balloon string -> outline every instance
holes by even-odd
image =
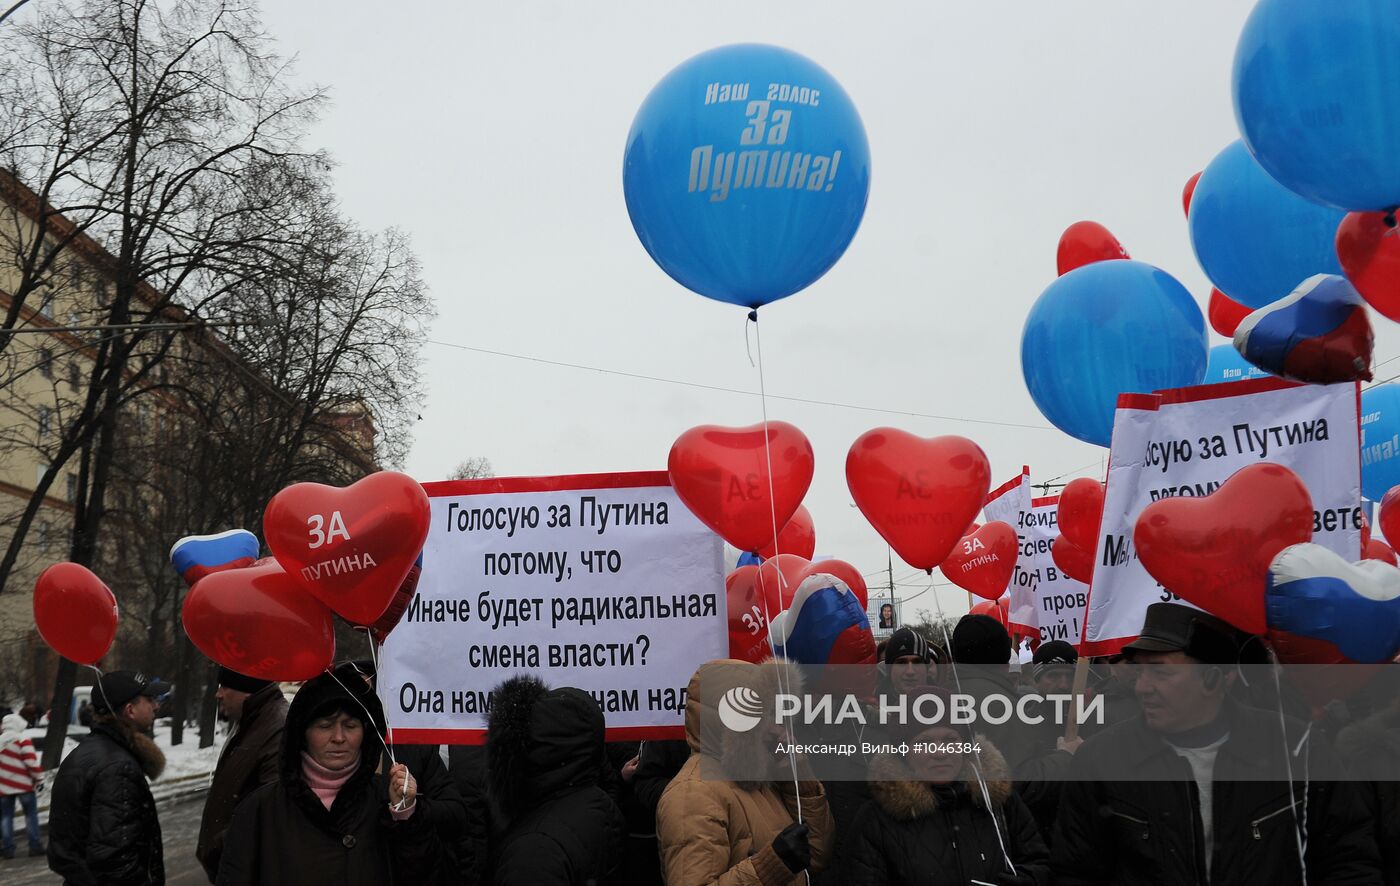
[[[1305,852],[1306,852],[1306,836],[1304,831],[1306,820],[1306,805],[1301,826],[1297,808],[1298,803],[1294,788],[1292,764],[1292,752],[1289,746],[1279,673],[1281,665],[1275,654],[1272,669],[1275,684],[1276,696],[1284,753],[1284,758],[1289,788],[1290,810],[1295,825],[1295,837],[1303,883],[1307,883]],[[1310,735],[1311,725],[1309,725],[1299,744],[1300,751]],[[1307,782],[1305,775],[1304,788],[1304,803],[1306,804]]]
[[[767,470],[770,512],[776,571],[778,576],[779,601],[780,605],[786,580],[776,562],[778,539],[778,528],[776,524],[776,504],[772,473],[769,421],[766,406],[766,386],[757,309],[749,312],[748,319],[752,324],[757,354],[757,366],[759,374],[765,458]],[[797,823],[803,823],[800,787],[796,763],[792,725],[788,721],[785,725],[788,742],[788,753],[794,786]],[[769,628],[770,646],[772,635],[772,621],[768,613],[767,594],[760,594]],[[786,669],[785,663],[779,670],[779,688],[784,694],[788,694],[788,688],[783,685]],[[784,641],[785,653],[787,640],[786,635]]]
[[[100,669],[95,664],[86,666],[92,669],[96,676],[95,686],[98,692],[102,697],[103,702],[109,713],[115,715],[117,712],[113,708],[109,700],[101,683],[103,675]]]
[[[751,368],[755,366],[749,334],[749,325],[751,321],[756,327],[757,321],[757,311],[753,310],[746,316],[745,325],[744,323],[746,351]]]
[[[387,714],[385,722],[386,728],[382,729],[368,708],[360,698],[359,694],[353,691],[340,680],[334,669],[328,668],[326,672],[361,707],[374,730],[381,737],[385,750],[391,761],[391,765],[397,765],[397,761],[393,752],[392,745],[388,738],[387,721]],[[405,808],[406,790],[405,794],[393,808],[397,811],[401,811]],[[366,675],[351,662],[351,666],[363,679]],[[375,679],[377,680],[378,667],[375,663]]]
[[[987,785],[975,750],[970,759],[975,776],[984,799],[985,807],[990,815],[1003,857],[1013,877],[1017,876],[1016,868],[1009,855],[1002,832],[1001,824],[993,810]],[[957,694],[962,695],[962,689],[955,659],[952,653],[953,647],[947,628],[947,617],[944,613],[936,586],[932,583],[932,568],[925,569],[930,579],[929,588],[933,591],[935,604],[939,617],[939,625],[943,635],[949,663]]]

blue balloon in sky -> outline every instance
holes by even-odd
[[[1185,287],[1163,270],[1131,259],[1087,264],[1056,279],[1032,306],[1023,333],[1021,356],[1026,385],[1038,408],[1056,427],[1082,440],[1104,446],[1109,445],[1118,394],[1198,385],[1207,368],[1207,341],[1202,311]]]
[[[1363,496],[1373,501],[1380,501],[1388,490],[1400,483],[1400,384],[1384,384],[1363,391],[1361,397],[1361,482]]]
[[[1202,384],[1216,384],[1250,379],[1269,378],[1274,376],[1245,360],[1232,344],[1220,344],[1210,348],[1208,364]]]
[[[1305,280],[1318,273],[1343,274],[1335,248],[1335,233],[1345,213],[1304,200],[1275,181],[1252,158],[1242,142],[1236,141],[1224,149],[1204,170],[1192,196],[1189,215],[1190,237],[1199,263],[1215,286],[1237,301],[1256,310],[1286,296]]]
[[[1400,4],[1392,0],[1260,0],[1247,21],[1235,51],[1233,82],[1235,110],[1241,133],[1258,162],[1283,185],[1311,200],[1350,210],[1383,210],[1400,205]]]
[[[798,292],[818,279],[841,257],[858,229],[866,205],[870,179],[869,151],[863,124],[849,96],[829,73],[802,55],[773,45],[743,44],[714,49],[691,58],[665,76],[644,101],[633,122],[624,157],[624,194],[633,226],[649,254],[675,281],[708,298],[754,308]]]

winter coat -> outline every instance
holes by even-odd
[[[686,735],[692,754],[662,795],[658,810],[658,834],[663,870],[668,886],[784,886],[806,886],[807,876],[792,873],[772,848],[773,839],[797,820],[800,799],[801,820],[809,827],[813,874],[825,868],[830,858],[833,824],[821,782],[809,779],[796,786],[790,781],[739,782],[720,780],[720,761],[745,742],[760,740],[757,732],[733,733],[721,726],[715,706],[726,688],[742,686],[758,691],[761,697],[771,699],[776,694],[780,664],[771,661],[761,665],[725,659],[701,665],[690,682],[685,713]]]
[[[273,683],[249,695],[245,700],[236,730],[229,736],[221,753],[205,802],[196,852],[196,856],[212,882],[217,875],[226,831],[240,801],[262,785],[274,782],[278,779],[283,731],[288,705],[279,684]]]
[[[489,832],[490,828],[488,805],[486,797],[486,756],[484,746],[451,745],[448,749],[449,759],[448,774],[463,802],[468,815],[462,838],[453,849],[462,886],[482,886],[490,881],[488,866],[490,854]]]
[[[870,766],[872,801],[862,810],[855,832],[846,844],[841,882],[847,886],[885,886],[892,883],[913,886],[964,886],[972,880],[1042,886],[1050,884],[1049,854],[1027,807],[1012,787],[1005,758],[985,738],[979,737],[981,753],[966,756],[960,779],[944,787],[918,781],[906,759],[890,756],[877,757]],[[971,762],[975,756],[993,808],[990,813]],[[1014,880],[1002,852],[1002,840],[1016,872]]]
[[[1368,774],[1384,774],[1388,780],[1358,784],[1368,811],[1376,827],[1376,837],[1380,853],[1383,879],[1386,886],[1400,886],[1400,704],[1392,702],[1390,707],[1343,729],[1337,739],[1337,748],[1344,760],[1364,761],[1364,767]]]
[[[980,723],[979,728],[1000,751],[1014,774],[1022,764],[1038,754],[1043,740],[1043,729],[1037,729],[1012,717],[1002,724]],[[979,708],[982,699],[993,695],[1006,697],[1014,707],[1020,697],[1006,668],[988,665],[956,665],[956,679],[949,681],[952,693],[968,695],[977,699]]]
[[[9,714],[0,719],[0,796],[11,796],[33,793],[42,785],[43,771],[32,743],[24,733],[28,725],[23,717],[17,714]]]
[[[433,826],[432,799],[419,793],[409,818],[394,821],[389,809],[387,777],[374,772],[384,747],[372,724],[385,722],[379,701],[368,688],[353,696],[328,673],[304,684],[289,707],[285,721],[278,781],[262,786],[239,804],[226,835],[216,883],[220,886],[376,886],[384,884],[435,884],[449,882],[450,862]],[[305,747],[305,733],[316,711],[336,699],[352,710],[368,710],[358,768],[340,789],[328,810],[305,781],[301,754]]]
[[[495,691],[487,741],[487,791],[491,806],[493,883],[503,886],[568,886],[615,883],[627,833],[617,804],[598,784],[604,760],[604,717],[593,696],[574,688],[547,689],[537,678],[522,677],[509,680]]]
[[[1051,863],[1060,886],[1180,886],[1207,883],[1204,837],[1198,809],[1199,794],[1190,765],[1138,716],[1107,729],[1087,740],[1074,756],[1057,816]],[[1209,882],[1245,886],[1274,886],[1302,881],[1295,832],[1294,800],[1290,798],[1278,714],[1226,703],[1230,734],[1216,756],[1212,791],[1213,841]],[[1312,773],[1306,799],[1308,883],[1312,886],[1379,885],[1378,855],[1372,826],[1355,785],[1341,780],[1338,760],[1315,733],[1306,744],[1306,756],[1293,759],[1298,819],[1303,819],[1303,770]],[[1302,734],[1302,724],[1290,719],[1287,742],[1296,748]]]
[[[71,886],[133,886],[165,883],[161,830],[154,801],[146,779],[158,777],[166,764],[162,753],[150,737],[135,730],[127,721],[105,716],[95,716],[92,730],[61,764],[54,783],[49,818],[48,866]]]
[[[650,813],[653,819],[662,794],[671,781],[683,766],[690,754],[690,747],[684,740],[643,741],[639,754],[640,760],[634,776],[633,791],[638,800]]]

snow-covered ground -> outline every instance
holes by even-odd
[[[164,719],[156,723],[154,729],[155,741],[166,756],[166,767],[161,777],[151,784],[152,793],[158,802],[205,791],[209,785],[226,734],[221,726],[214,745],[200,749],[197,728],[186,727],[183,742],[176,747],[170,744],[170,720]],[[57,772],[56,768],[45,773],[45,788],[39,795],[40,822],[46,821],[52,784]],[[70,725],[63,752],[65,758],[78,744],[78,740],[89,733],[86,727]],[[40,727],[25,732],[41,754],[46,728]],[[24,826],[23,817],[17,805],[15,821],[16,831],[22,831]]]

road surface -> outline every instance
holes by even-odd
[[[162,831],[167,886],[208,886],[208,879],[195,858],[195,850],[204,800],[204,794],[167,803],[158,803],[158,809]],[[61,879],[50,871],[44,858],[30,858],[26,857],[27,846],[22,835],[17,834],[17,857],[12,860],[0,860],[0,882],[7,886],[35,886],[61,883]]]

